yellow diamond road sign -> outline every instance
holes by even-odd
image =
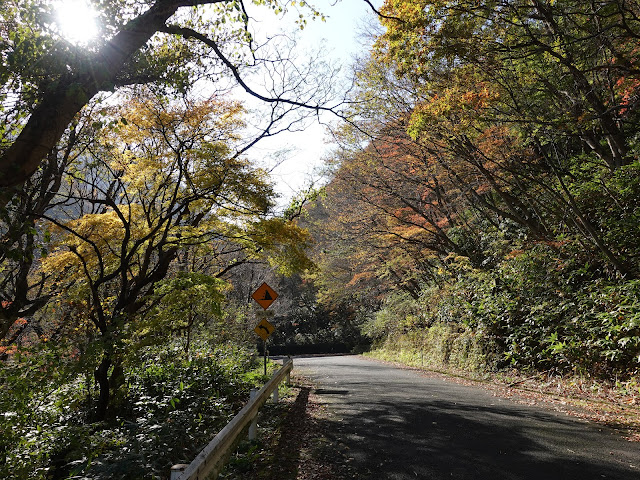
[[[252,297],[262,308],[266,310],[273,302],[278,296],[278,295],[270,286],[264,283],[252,294]]]
[[[254,330],[262,339],[266,341],[269,336],[275,331],[275,327],[265,319],[262,319],[260,323],[256,326]]]

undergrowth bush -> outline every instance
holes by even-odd
[[[377,345],[413,364],[418,361],[431,366],[449,366],[473,371],[506,367],[525,369],[551,370],[605,378],[630,378],[638,373],[640,365],[640,280],[615,279],[607,278],[572,260],[562,260],[549,248],[538,246],[525,251],[515,251],[492,269],[485,270],[474,268],[463,258],[457,257],[449,264],[441,285],[425,287],[418,301],[402,294],[391,296],[382,308],[365,325],[363,330]]]
[[[485,338],[462,326],[456,326],[452,324],[437,323],[426,328],[389,337],[385,342],[379,345],[379,355],[386,359],[399,361],[405,364],[413,366],[422,366],[437,369],[453,368],[473,372],[482,372],[495,369],[498,363],[499,358],[490,347]]]
[[[2,380],[13,384],[0,395],[0,401],[5,419],[2,426],[0,478],[49,480],[66,479],[165,479],[172,464],[189,462],[237,412],[247,400],[250,389],[262,380],[261,365],[247,350],[231,345],[212,348],[205,344],[193,346],[189,355],[184,354],[181,345],[145,348],[124,364],[127,381],[120,389],[108,421],[98,424],[88,423],[90,405],[82,377],[69,374],[61,384],[42,378],[26,378],[26,374],[34,369],[35,357],[28,357],[3,365],[1,370]],[[31,384],[17,388],[20,378]],[[13,398],[5,392],[14,390],[18,395]],[[39,389],[33,384],[39,379]]]

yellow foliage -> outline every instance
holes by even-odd
[[[71,269],[79,272],[85,266],[91,272],[101,267],[108,271],[117,266],[117,262],[125,236],[125,224],[129,227],[131,240],[142,238],[149,232],[149,226],[145,225],[143,212],[140,205],[124,205],[118,207],[118,211],[111,209],[101,214],[88,214],[68,222],[62,227],[51,226],[52,233],[58,233],[58,241],[53,244],[54,250],[48,255],[42,259],[42,268],[45,273],[65,272]]]

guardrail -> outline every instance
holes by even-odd
[[[267,383],[257,392],[252,391],[251,399],[242,409],[214,438],[196,457],[189,465],[174,465],[171,470],[171,480],[204,480],[208,478],[215,479],[230,456],[237,443],[239,437],[249,424],[249,439],[255,438],[257,414],[260,408],[272,393],[274,401],[278,402],[278,386],[285,377],[288,384],[290,380],[290,373],[293,368],[293,361],[289,358]]]

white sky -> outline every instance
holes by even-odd
[[[269,12],[260,14],[249,11],[250,17],[261,18],[261,25],[268,33],[299,31],[296,47],[299,53],[321,47],[329,59],[340,62],[345,75],[349,74],[352,59],[369,48],[364,42],[362,35],[369,20],[375,19],[375,15],[369,6],[362,0],[313,0],[309,3],[326,16],[326,21],[309,19],[305,28],[301,33],[294,23],[299,13],[293,8],[283,19]],[[323,126],[315,122],[301,132],[281,133],[274,137],[262,141],[248,152],[250,158],[272,169],[272,176],[277,183],[277,191],[281,194],[280,205],[286,206],[293,195],[304,190],[311,183],[320,179],[318,171],[322,164],[322,158],[331,148],[325,143],[326,135]],[[275,167],[274,153],[284,149],[289,152],[279,158],[280,164]],[[325,114],[323,121],[334,122],[336,118]],[[382,5],[382,0],[374,0],[373,4],[378,8]]]

